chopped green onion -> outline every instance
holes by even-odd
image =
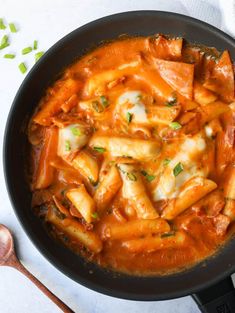
[[[0,50],[1,50],[9,46],[9,43],[7,43],[3,45],[0,45]]]
[[[1,43],[0,45],[3,46],[7,44],[8,44],[8,36],[6,35],[5,34],[2,38]]]
[[[174,231],[170,231],[172,232],[164,233],[161,235],[161,238],[165,238],[170,237],[175,235],[175,232]]]
[[[171,162],[171,160],[166,158],[166,159],[163,160],[163,165],[166,166]]]
[[[103,153],[107,150],[105,148],[101,147],[94,146],[93,149],[98,152],[101,153]]]
[[[182,126],[179,122],[173,122],[168,125],[172,128],[172,129],[177,130],[183,127]]]
[[[92,101],[92,106],[94,110],[98,113],[104,112],[103,111],[103,107],[102,109],[100,103],[96,100],[94,101]]]
[[[7,35],[4,35],[2,38],[0,45],[0,50],[1,50],[9,46],[8,37]]]
[[[148,174],[145,170],[142,170],[141,173],[144,177],[145,176],[147,181],[150,182],[154,180],[156,176]]]
[[[14,23],[9,23],[9,26],[10,30],[12,33],[16,33],[17,31],[17,30]]]
[[[42,51],[35,54],[35,62],[36,62],[43,56],[44,52]]]
[[[75,127],[71,128],[71,131],[74,136],[81,136],[82,134],[81,130]]]
[[[126,174],[128,179],[132,181],[136,181],[137,180],[137,176],[136,178],[135,174],[128,172]]]
[[[4,58],[10,59],[14,59],[15,57],[15,55],[13,54],[6,54],[5,53]]]
[[[27,47],[23,49],[22,50],[22,55],[24,55],[30,53],[32,51],[32,47]]]
[[[99,217],[98,212],[94,212],[90,215],[95,219],[98,219]]]
[[[132,118],[132,114],[129,112],[127,112],[126,117],[128,124],[131,122]]]
[[[140,95],[137,95],[137,99],[139,102],[142,98],[142,94],[138,94]]]
[[[27,67],[26,66],[23,62],[19,64],[18,67],[22,74],[23,74],[27,71]]]
[[[152,182],[156,177],[155,175],[149,175],[149,173],[146,177],[146,178],[148,182]]]
[[[65,151],[71,151],[71,145],[69,140],[66,140],[65,143]]]
[[[180,162],[174,167],[173,172],[173,173],[175,177],[179,175],[183,170],[183,166],[181,162]]]
[[[100,96],[100,100],[102,105],[103,105],[104,108],[108,106],[109,104],[109,103],[108,99],[104,96],[102,96],[104,95]]]
[[[0,29],[2,30],[6,29],[6,27],[4,23],[2,18],[0,18]]]
[[[35,51],[38,47],[38,41],[36,40],[35,41],[34,39],[33,48]]]

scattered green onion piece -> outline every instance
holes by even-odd
[[[5,53],[4,58],[10,59],[14,59],[15,57],[15,55],[13,54],[6,54]]]
[[[81,130],[75,127],[71,128],[71,131],[74,136],[81,136],[82,134]]]
[[[146,176],[146,180],[149,182],[151,182],[157,177],[155,175],[151,175],[147,174]]]
[[[142,170],[141,173],[144,177],[145,175],[146,180],[149,182],[153,181],[154,180],[156,176],[155,175],[151,175],[149,174],[144,170]]]
[[[16,33],[17,31],[17,30],[14,23],[9,23],[9,26],[10,30],[12,33]]]
[[[98,219],[99,217],[98,212],[94,212],[90,215],[95,219]]]
[[[33,48],[35,51],[38,47],[38,41],[36,40],[35,41],[34,39]]]
[[[166,159],[163,160],[163,165],[166,166],[171,162],[171,160],[166,158]]]
[[[18,67],[22,74],[23,74],[27,71],[27,67],[26,66],[23,62],[19,64]]]
[[[68,151],[66,152],[71,151],[71,145],[69,140],[66,140],[65,143],[65,151]]]
[[[0,45],[3,46],[7,44],[9,44],[8,41],[8,37],[9,36],[5,35],[2,37],[1,44]]]
[[[128,124],[131,122],[132,118],[132,114],[129,112],[127,112],[126,117]]]
[[[137,180],[137,176],[136,178],[135,174],[128,172],[126,174],[128,179],[132,181],[136,181]]]
[[[109,103],[108,99],[104,96],[102,96],[104,95],[100,96],[100,99],[101,103],[105,109],[109,104]]]
[[[24,55],[30,53],[32,51],[32,47],[27,47],[23,49],[22,50],[22,55]]]
[[[7,43],[3,45],[0,45],[0,50],[1,50],[9,46],[9,43]]]
[[[172,128],[172,129],[177,130],[183,127],[182,126],[179,122],[173,122],[168,125]]]
[[[6,29],[6,27],[4,23],[2,18],[0,18],[0,29],[2,30]]]
[[[179,175],[183,170],[183,166],[181,162],[180,162],[174,167],[173,172],[173,173],[175,177]]]
[[[44,52],[42,51],[35,54],[35,62],[36,62],[43,56]]]
[[[172,232],[164,233],[161,235],[161,238],[165,238],[170,237],[175,235],[175,232],[174,231],[170,231]]]
[[[101,147],[94,146],[93,149],[98,152],[101,153],[103,153],[107,150],[105,148]]]

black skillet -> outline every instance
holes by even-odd
[[[160,33],[183,37],[191,43],[198,43],[208,46],[213,46],[220,50],[228,49],[235,61],[235,40],[219,30],[201,21],[182,15],[158,11],[137,11],[113,15],[97,20],[79,28],[63,38],[51,48],[33,68],[23,82],[16,96],[11,108],[6,126],[3,152],[5,176],[7,186],[12,205],[19,220],[32,241],[43,255],[56,267],[62,272],[77,282],[89,288],[108,295],[121,298],[135,300],[161,300],[174,298],[192,294],[197,303],[203,312],[218,313],[235,313],[235,295],[230,275],[235,271],[235,240],[231,240],[217,255],[197,265],[189,270],[163,277],[138,277],[112,273],[104,270],[93,264],[87,264],[81,258],[50,238],[44,230],[40,222],[32,213],[30,208],[31,196],[25,176],[25,165],[28,146],[26,134],[26,125],[45,90],[58,76],[62,70],[85,52],[85,50],[95,46],[104,40],[116,39],[120,34],[137,35],[149,35]]]

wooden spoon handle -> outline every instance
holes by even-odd
[[[45,286],[34,276],[23,266],[19,260],[13,257],[13,261],[11,257],[11,261],[9,265],[13,267],[19,271],[32,281],[45,295],[49,298],[65,313],[75,313],[69,307],[56,296]]]

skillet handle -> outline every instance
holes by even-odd
[[[212,286],[197,293],[192,295],[193,298],[197,304],[202,313],[235,313],[235,291],[231,277],[229,277]]]

